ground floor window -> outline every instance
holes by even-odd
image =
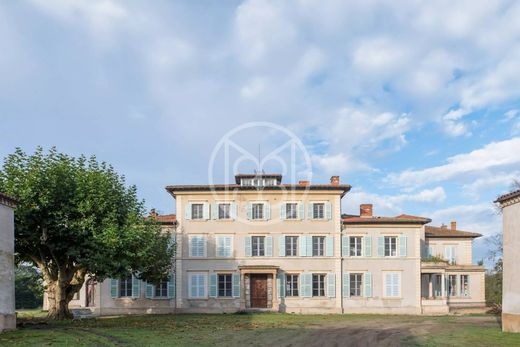
[[[350,296],[353,297],[358,297],[362,296],[362,283],[363,275],[360,273],[351,273],[350,276]]]
[[[397,272],[388,272],[384,274],[384,282],[385,286],[384,291],[385,297],[400,297],[401,295],[400,291],[401,283],[401,273]]]
[[[460,295],[464,297],[466,297],[470,295],[469,282],[469,275],[461,275],[460,278]]]
[[[205,273],[191,273],[189,277],[190,279],[190,287],[189,296],[192,298],[205,298],[206,296],[206,292],[207,274]]]
[[[161,280],[158,285],[155,286],[155,297],[167,297],[168,281],[164,280]]]
[[[457,294],[457,275],[449,275],[448,278],[448,296],[456,296]]]
[[[119,284],[119,297],[131,297],[132,295],[132,276],[130,275],[120,279]]]
[[[325,275],[323,274],[313,274],[312,277],[312,281],[313,295],[314,297],[318,297],[325,296]]]
[[[290,274],[286,275],[286,296],[299,296],[298,288],[298,284],[299,276],[296,274]]]
[[[230,274],[220,274],[222,275],[218,275],[218,296],[221,297],[231,297],[232,295],[232,275]]]

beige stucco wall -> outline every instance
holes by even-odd
[[[503,208],[503,302],[502,306],[503,318],[503,328],[505,331],[520,332],[520,273],[518,270],[518,265],[520,261],[520,198],[516,202],[508,205]]]
[[[0,331],[14,329],[16,326],[15,303],[14,270],[14,212],[13,208],[4,205],[0,203]]]
[[[465,265],[472,264],[472,239],[459,239],[437,238],[428,238],[426,241],[426,246],[432,246],[432,255],[437,256],[444,258],[446,246],[455,246],[455,254],[456,264]]]

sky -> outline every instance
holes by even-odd
[[[31,153],[38,145],[74,155],[92,155],[113,165],[138,191],[148,208],[157,208],[162,214],[175,211],[174,199],[165,192],[165,185],[221,183],[227,181],[222,156],[214,154],[230,132],[247,127],[232,140],[259,159],[290,139],[298,139],[300,155],[294,175],[286,175],[285,182],[312,177],[313,183],[328,183],[332,174],[354,187],[343,200],[343,213],[358,213],[360,203],[373,203],[375,214],[392,216],[404,213],[433,218],[432,226],[457,221],[460,229],[484,234],[475,244],[474,261],[487,257],[486,237],[501,231],[501,218],[492,202],[497,196],[512,189],[512,181],[520,176],[520,1],[473,0],[469,1],[344,1],[340,0],[248,1],[186,1],[32,0],[0,2],[0,155],[1,159],[19,147]],[[278,163],[270,163],[264,169],[283,171]],[[241,162],[233,167],[239,171],[253,170]]]

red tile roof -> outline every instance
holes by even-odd
[[[395,217],[386,217],[378,216],[366,217],[362,217],[355,215],[343,215],[342,220],[344,224],[426,224],[432,221],[431,219],[422,217],[407,215],[403,214]]]
[[[496,199],[495,202],[502,203],[511,199],[513,199],[519,197],[520,197],[520,189],[515,191],[505,194]]]
[[[483,235],[479,233],[471,232],[456,230],[449,229],[448,227],[443,227],[425,226],[425,236],[432,238],[477,238]]]

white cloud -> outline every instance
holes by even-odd
[[[517,109],[513,109],[504,113],[504,120],[507,121],[511,120],[516,117],[519,113],[519,110]]]
[[[457,221],[457,228],[461,230],[481,233],[485,236],[493,235],[501,230],[501,218],[493,204],[489,203],[479,203],[481,204],[469,205],[459,205],[437,210],[429,214],[429,216],[432,220],[432,225],[439,225],[444,224],[448,225],[452,221]]]
[[[520,171],[515,171],[508,173],[488,173],[485,177],[479,178],[469,183],[462,186],[463,192],[469,196],[475,199],[479,198],[481,192],[488,188],[492,188],[498,193],[502,187],[505,191],[509,190],[514,181],[520,179]]]
[[[241,88],[240,93],[242,97],[247,98],[253,98],[259,96],[266,88],[266,80],[263,78],[258,77],[250,80],[246,85]]]

